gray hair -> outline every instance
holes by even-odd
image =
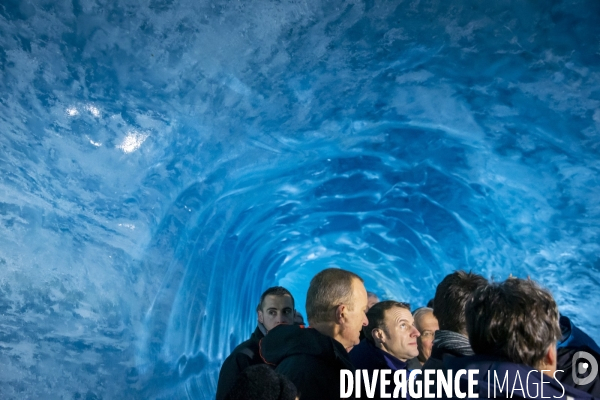
[[[315,275],[311,281],[307,294],[306,303],[306,309],[308,321],[312,325],[319,322],[330,322],[334,316],[333,310],[341,304],[347,304],[350,308],[353,304],[353,289],[352,285],[355,279],[364,282],[358,275],[349,271],[335,268],[330,268],[322,271]]]
[[[419,322],[422,317],[429,313],[433,313],[433,309],[429,307],[420,307],[413,312],[413,316],[415,324],[419,326]]]

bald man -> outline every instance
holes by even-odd
[[[423,307],[416,310],[413,315],[415,323],[415,326],[421,335],[417,339],[418,350],[419,350],[418,360],[422,366],[430,357],[432,349],[436,331],[439,330],[439,326],[437,318],[433,314],[433,308]]]

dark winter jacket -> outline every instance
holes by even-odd
[[[359,345],[355,346],[349,353],[350,359],[356,368],[356,369],[365,370],[369,371],[369,376],[372,382],[373,371],[376,370],[386,369],[394,371],[402,369],[407,369],[407,363],[400,360],[388,353],[376,347],[376,346],[365,339],[361,341]],[[380,399],[380,391],[379,378],[377,382],[374,399]],[[391,395],[395,386],[391,385],[388,388],[387,393]],[[389,375],[388,378],[392,379]]]
[[[241,372],[246,368],[250,366],[264,363],[259,354],[259,342],[265,336],[258,326],[250,338],[250,339],[238,345],[226,359],[223,364],[220,371],[216,396],[216,400],[223,400],[236,381]]]
[[[557,346],[557,370],[562,370],[556,376],[560,382],[591,394],[596,397],[600,398],[600,374],[597,374],[595,378],[590,382],[583,385],[576,385],[573,374],[578,378],[585,378],[589,373],[582,375],[578,373],[576,365],[573,371],[573,358],[577,353],[582,352],[588,353],[587,357],[591,357],[595,358],[596,362],[600,364],[600,348],[588,335],[572,324],[569,318],[565,316],[560,316],[560,324],[563,335]],[[591,364],[582,357],[581,362]]]
[[[306,328],[296,325],[279,325],[272,330],[260,341],[260,353],[264,361],[276,367],[276,371],[284,375],[294,383],[298,390],[302,400],[334,400],[340,398],[340,370],[345,369],[354,371],[354,367],[349,358],[347,351],[339,342],[328,336],[324,335],[312,328]]]

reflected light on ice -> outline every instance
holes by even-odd
[[[79,113],[76,107],[70,107],[65,110],[66,114],[71,117],[77,116]]]
[[[85,108],[89,112],[95,117],[100,117],[100,111],[97,107],[88,104]]]
[[[140,148],[144,141],[148,138],[149,134],[142,133],[135,131],[130,131],[119,146],[116,146],[120,149],[125,153],[131,153],[136,150]]]
[[[91,144],[96,147],[101,147],[102,145],[102,143],[98,142],[95,141],[90,138],[88,137],[90,136],[86,136],[87,140],[88,139],[90,143]]]

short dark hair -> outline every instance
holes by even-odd
[[[312,279],[307,293],[306,304],[307,319],[311,325],[320,322],[330,322],[334,315],[332,312],[336,306],[343,304],[352,305],[352,285],[355,279],[364,282],[358,275],[352,272],[336,268],[330,268],[322,271],[315,275]]]
[[[290,291],[283,287],[279,286],[275,286],[269,288],[262,293],[259,304],[257,306],[256,310],[257,312],[262,310],[263,304],[266,297],[270,295],[273,296],[283,296],[287,295],[291,296],[293,308],[295,309],[295,301]]]
[[[475,353],[503,357],[512,362],[526,365],[536,369],[544,358],[549,347],[561,337],[558,308],[550,292],[542,288],[530,279],[510,278],[501,283],[492,283],[478,289],[466,305],[467,331],[472,348]]]
[[[466,335],[465,305],[467,301],[478,288],[488,283],[487,279],[480,275],[475,273],[458,270],[446,276],[437,287],[434,299],[434,315],[438,320],[440,330],[452,331]]]
[[[391,300],[388,300],[377,303],[371,307],[367,313],[368,324],[363,330],[365,337],[369,342],[374,343],[374,340],[372,336],[372,331],[375,329],[382,329],[384,325],[385,312],[393,308],[393,307],[397,307],[407,309],[410,313],[410,304]]]
[[[225,400],[295,400],[298,395],[297,389],[293,383],[284,376],[276,372],[269,366],[265,364],[259,364],[244,369],[238,377],[234,385],[227,394]]]

